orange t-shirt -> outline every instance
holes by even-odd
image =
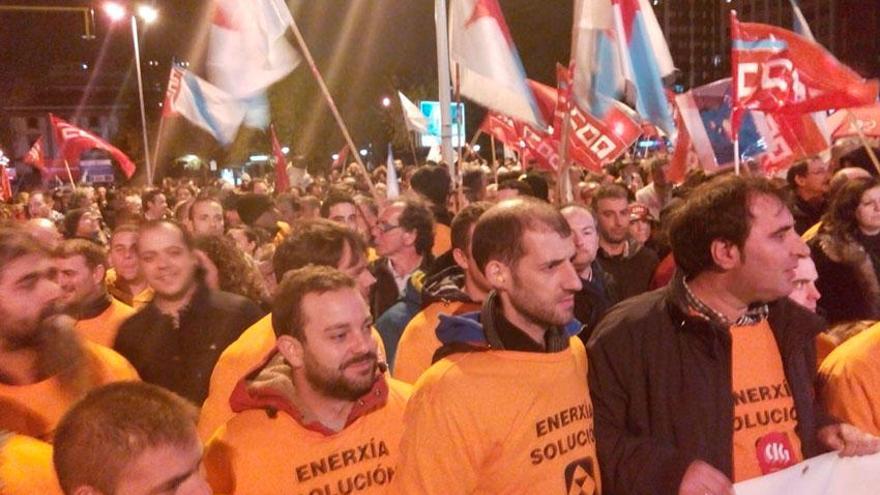
[[[447,225],[435,222],[434,227],[434,243],[432,247],[432,255],[435,257],[439,257],[451,249],[451,229]]]
[[[442,345],[436,334],[440,314],[455,315],[480,310],[480,305],[476,303],[469,303],[458,301],[438,301],[431,304],[417,314],[407,325],[399,340],[395,361],[393,375],[397,379],[413,385],[421,374],[432,365],[434,352]]]
[[[228,401],[233,391],[240,380],[251,371],[262,363],[268,354],[275,348],[276,338],[272,323],[271,312],[256,322],[242,333],[238,339],[225,349],[217,361],[210,379],[208,396],[201,408],[198,426],[199,437],[204,441],[208,440],[218,428],[235,415]],[[384,345],[378,332],[373,327],[372,334],[378,345],[379,362],[386,362]]]
[[[734,481],[738,482],[761,476],[786,468],[803,460],[799,438],[796,433],[797,415],[793,398],[785,377],[781,356],[771,328],[766,319],[753,326],[735,326],[730,329],[732,340],[732,380],[734,400],[734,434],[733,439]]]
[[[26,436],[0,433],[0,495],[62,495],[62,491],[57,480],[53,465],[52,448],[49,444]]]
[[[400,466],[395,479],[395,493],[429,495],[463,494],[476,495],[503,494],[579,494],[592,495],[601,493],[600,474],[596,456],[592,405],[587,384],[587,356],[581,340],[572,338],[569,350],[553,353],[520,352],[503,350],[453,354],[432,365],[417,382],[405,414]]]
[[[123,322],[136,313],[135,309],[113,298],[109,307],[99,315],[93,318],[85,320],[78,320],[74,327],[76,331],[81,337],[103,346],[112,348],[118,333],[119,328]]]
[[[866,432],[876,435],[880,435],[880,374],[880,363],[877,358],[880,353],[880,324],[875,324],[866,330],[844,342],[830,353],[819,368],[820,386],[820,398],[827,412],[840,420],[850,423]]]
[[[385,406],[359,417],[338,433],[326,435],[303,426],[286,412],[279,412],[271,417],[262,409],[250,410],[237,414],[218,430],[206,446],[205,463],[207,478],[215,493],[231,495],[288,495],[364,493],[373,494],[397,494],[389,488],[397,470],[404,409],[410,392],[410,386],[391,379],[388,383],[388,396]]]
[[[58,422],[67,411],[87,390],[83,390],[79,393],[73,393],[67,385],[56,375],[36,383],[27,385],[12,385],[0,384],[0,429],[2,429],[48,441],[51,439]],[[126,359],[112,350],[83,340],[84,359],[91,372],[92,388],[113,382],[139,379],[137,372]]]

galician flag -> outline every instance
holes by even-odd
[[[450,61],[457,67],[461,94],[484,106],[541,129],[545,128],[546,124],[527,85],[525,72],[497,0],[452,0],[449,19]]]
[[[210,28],[208,54],[206,59],[209,80],[219,88],[238,98],[249,98],[260,95],[271,85],[291,72],[300,63],[300,58],[284,35],[293,20],[290,12],[283,0],[214,0],[214,10]]]
[[[614,26],[614,20],[611,0],[576,0],[573,28],[573,52],[571,56],[571,67],[573,78],[572,94],[575,101],[579,107],[600,118],[604,117],[605,113],[613,108],[613,101],[622,98],[625,85]]]
[[[399,198],[400,193],[398,180],[394,160],[391,144],[389,142],[388,149],[386,167],[386,195],[388,200]]]
[[[675,70],[669,50],[651,6],[647,0],[612,0],[612,9],[622,69],[626,82],[626,98],[633,103],[637,112],[673,139],[675,135],[675,127],[671,107],[667,97],[663,81],[674,75]]]
[[[208,132],[219,142],[225,146],[230,145],[234,140],[247,111],[246,105],[232,96],[186,70],[174,66],[171,72],[164,107],[163,117],[182,116],[197,126]]]
[[[421,133],[428,133],[428,122],[426,117],[421,112],[417,106],[405,95],[402,92],[398,91],[398,93],[401,105],[406,126],[408,130]]]

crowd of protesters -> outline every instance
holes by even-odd
[[[13,203],[0,205],[0,493],[6,494],[500,494],[533,493],[729,495],[735,483],[774,472],[829,450],[860,456],[880,452],[880,266],[880,178],[868,167],[814,157],[795,163],[783,178],[692,172],[675,183],[665,156],[617,161],[599,173],[572,169],[567,192],[550,172],[524,171],[511,161],[494,168],[477,158],[452,177],[444,164],[396,165],[400,195],[389,199],[385,166],[368,172],[356,164],[277,192],[271,178],[246,178],[238,186],[220,180],[164,179],[158,187],[68,187],[20,192]]]

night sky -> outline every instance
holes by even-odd
[[[432,0],[293,0],[291,4],[298,22],[359,146],[370,141],[382,149],[387,138],[380,102],[382,96],[393,95],[393,88],[436,87],[436,56]],[[74,14],[0,13],[0,97],[17,81],[37,80],[51,68],[63,63],[86,63],[93,71],[102,50],[105,54],[99,70],[123,72],[131,70],[132,52],[130,34],[126,26],[111,27],[99,8],[100,2],[13,0],[0,0],[0,4],[61,5],[91,5],[96,7],[97,39],[90,41],[81,39],[82,21]],[[553,84],[556,62],[568,59],[571,28],[572,0],[499,0],[530,78]],[[155,69],[146,67],[148,82],[160,83],[163,92],[171,58],[191,61],[196,72],[201,72],[199,50],[204,42],[204,12],[209,2],[197,0],[154,0],[161,13],[159,24],[149,27],[143,36],[142,60],[156,60],[161,64]],[[290,104],[295,106],[293,122],[280,123],[281,127],[290,129],[297,153],[312,157],[328,155],[343,144],[305,66],[301,65],[287,83],[291,87]],[[471,104],[468,109],[469,125],[472,132],[483,111]],[[132,98],[133,91],[121,91]]]

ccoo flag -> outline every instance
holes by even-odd
[[[43,138],[41,135],[33,144],[23,160],[25,164],[28,164],[42,172],[46,171],[45,157],[43,147]]]
[[[245,105],[227,93],[188,71],[174,66],[171,72],[164,107],[163,117],[181,115],[194,124],[212,134],[216,140],[225,146],[229,145],[233,142],[245,116],[247,109]]]
[[[210,82],[238,98],[249,98],[262,94],[269,86],[288,74],[299,64],[300,58],[286,38],[285,33],[293,21],[289,10],[283,0],[215,0],[214,9],[210,30],[209,45],[206,62]]]
[[[451,0],[449,29],[450,43],[450,60],[457,65],[461,94],[488,108],[510,116],[524,123],[543,129],[546,125],[537,107],[533,96],[527,85],[525,72],[497,0]]]
[[[55,133],[55,138],[62,158],[75,164],[79,163],[81,154],[91,149],[100,149],[110,154],[116,161],[127,178],[131,178],[136,168],[135,164],[122,151],[100,138],[61,119],[49,113],[51,125]]]
[[[675,70],[669,50],[653,11],[647,0],[612,0],[612,10],[622,69],[627,84],[626,93],[627,100],[632,101],[637,112],[674,139],[675,135],[675,127],[671,109],[664,84],[664,80],[673,77]]]
[[[738,131],[739,117],[743,110],[758,110],[763,112],[797,114],[867,105],[876,101],[878,93],[877,80],[867,81],[837,60],[820,45],[790,31],[770,25],[751,23],[740,23],[732,11],[731,20],[734,112],[732,122],[734,133]]]

